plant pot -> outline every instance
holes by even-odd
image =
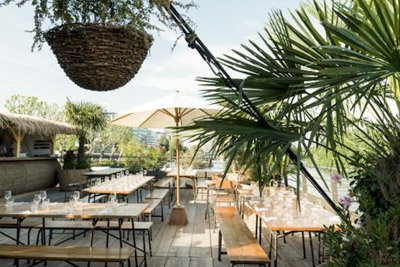
[[[81,87],[86,89],[98,91],[106,91],[116,89],[123,86],[131,80],[139,70],[142,64],[145,59],[152,44],[153,38],[145,32],[121,26],[106,25],[93,23],[76,23],[74,24],[57,26],[46,32],[45,38],[67,76],[76,84]]]
[[[87,177],[83,175],[84,173],[89,172],[89,169],[68,169],[66,170],[59,170],[57,171],[57,175],[60,186],[60,190],[63,191],[68,191],[69,185],[76,183],[82,183],[86,182]]]

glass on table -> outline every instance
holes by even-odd
[[[47,198],[47,192],[43,190],[43,191],[40,192],[40,196],[42,202],[43,201]]]
[[[40,194],[34,194],[33,201],[34,204],[38,205],[40,203],[41,199]]]
[[[50,204],[50,199],[48,198],[44,198],[46,199],[43,199],[42,205],[44,209],[48,209]]]
[[[80,199],[80,191],[74,191],[73,194],[74,200],[77,201]]]
[[[12,207],[14,202],[14,200],[13,200],[11,191],[7,190],[9,191],[5,191],[4,197],[6,201],[6,202],[5,206],[8,207]]]
[[[30,204],[30,210],[32,213],[36,213],[37,212],[39,207],[38,208],[38,203],[35,203],[33,200]]]
[[[5,191],[4,197],[6,201],[9,201],[12,197],[12,192],[10,190],[6,190],[8,191]]]
[[[147,170],[145,168],[143,171],[143,175],[146,176],[147,176]]]

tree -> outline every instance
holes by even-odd
[[[130,128],[116,125],[108,124],[97,136],[97,143],[100,149],[101,156],[100,160],[102,159],[107,148],[111,148],[111,158],[113,158],[116,152],[119,145],[123,143],[129,142],[129,140],[133,138],[133,130]],[[121,156],[123,152],[121,146],[120,151]]]
[[[79,127],[80,131],[78,139],[79,141],[78,156],[77,158],[78,164],[84,162],[84,158],[86,137],[90,131],[99,131],[105,128],[107,123],[107,114],[105,110],[99,105],[89,102],[81,102],[73,103],[68,99],[65,107],[67,119],[69,122]]]
[[[39,98],[32,96],[24,96],[16,94],[11,96],[10,98],[6,100],[5,104],[5,108],[7,108],[9,112],[19,114],[31,115],[54,120],[61,121],[65,121],[65,115],[62,108],[56,104],[50,104],[45,101],[39,99]]]

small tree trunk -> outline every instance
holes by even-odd
[[[77,161],[79,162],[83,160],[84,160],[84,156],[85,150],[84,146],[85,144],[85,136],[81,134],[80,136],[79,134],[79,145],[78,150]]]
[[[113,144],[112,147],[111,154],[110,159],[111,157],[111,161],[114,157],[114,156],[116,149],[116,144]]]

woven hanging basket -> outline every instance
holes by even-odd
[[[123,86],[131,80],[139,70],[143,62],[147,56],[153,40],[151,36],[144,32],[125,27],[90,23],[83,24],[79,23],[67,26],[63,25],[51,29],[45,35],[46,40],[50,46],[60,65],[66,74],[74,83],[83,88],[98,91],[106,91],[116,89]]]

